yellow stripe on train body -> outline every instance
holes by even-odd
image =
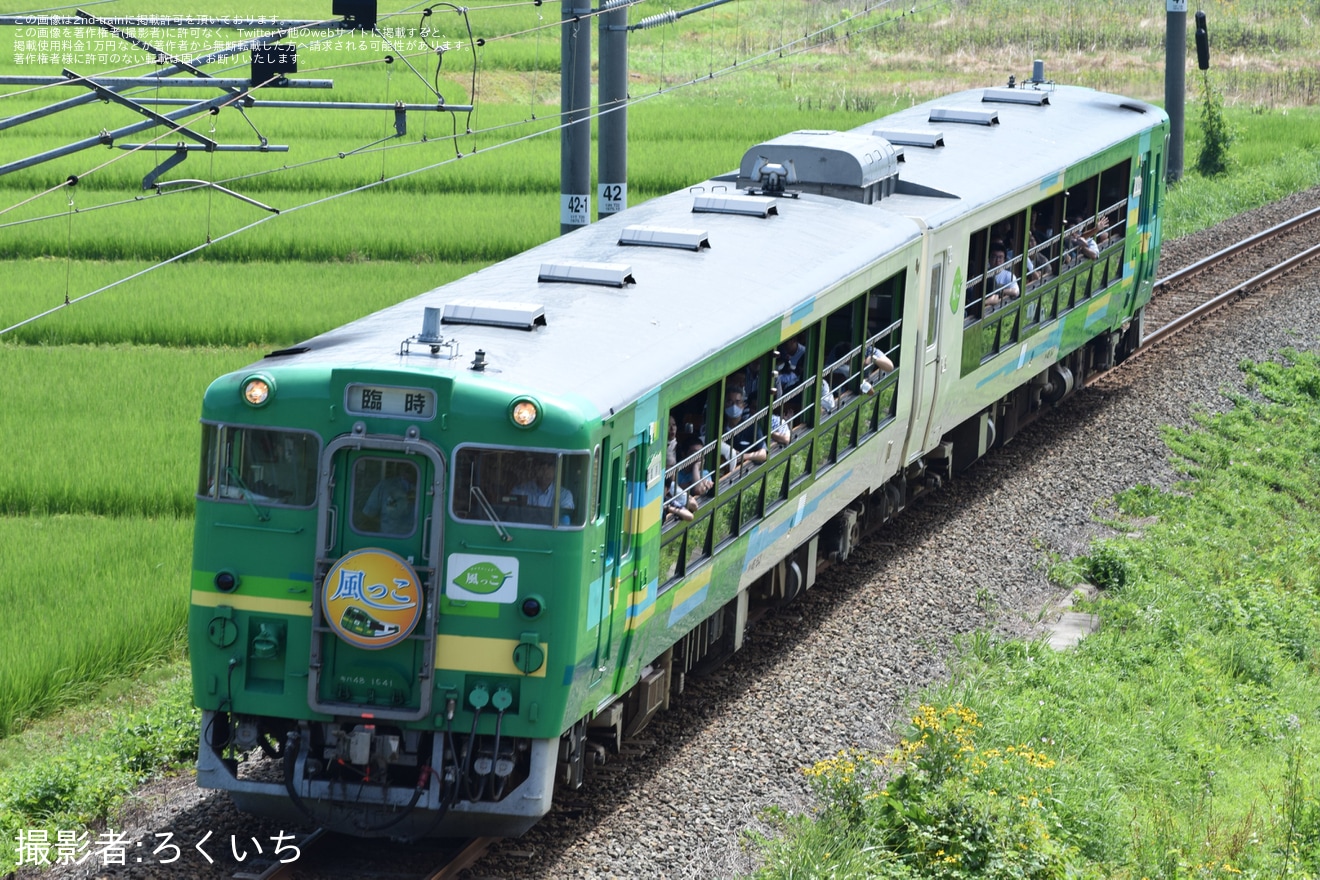
[[[514,650],[522,643],[517,640],[440,634],[436,640],[435,668],[440,669],[492,674],[544,678],[548,664],[543,663],[539,669],[527,676],[514,663]],[[539,647],[548,654],[548,643],[540,642]]]
[[[524,676],[513,660],[513,652],[520,644],[519,640],[442,635],[437,638],[435,668],[482,673]],[[307,599],[294,600],[226,594],[203,591],[193,591],[192,604],[199,607],[212,607],[227,606],[240,611],[307,617],[311,617],[311,603]],[[546,666],[542,667],[528,677],[545,678]],[[547,643],[542,642],[538,645],[543,651],[547,651]]]
[[[310,599],[281,599],[257,596],[228,594],[194,590],[191,597],[191,603],[195,606],[212,608],[226,606],[237,610],[291,616],[310,617],[312,612]]]

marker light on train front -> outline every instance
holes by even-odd
[[[539,408],[535,401],[527,398],[520,398],[513,403],[510,409],[510,418],[517,427],[530,428],[536,424],[540,416]]]
[[[242,396],[247,403],[255,407],[260,407],[267,403],[274,390],[273,381],[264,376],[252,376],[245,380],[242,387]]]

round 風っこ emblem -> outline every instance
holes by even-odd
[[[410,564],[396,554],[380,548],[368,548],[349,553],[340,559],[327,574],[321,594],[321,610],[326,621],[341,639],[349,644],[366,649],[382,649],[396,644],[409,636],[421,618],[423,603],[419,578]]]

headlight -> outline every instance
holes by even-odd
[[[247,403],[255,407],[260,407],[267,403],[274,391],[273,381],[263,376],[254,376],[245,380],[242,387],[242,396]]]
[[[532,399],[522,398],[515,401],[510,409],[510,418],[517,427],[529,428],[535,425],[539,419],[540,413],[538,405]]]

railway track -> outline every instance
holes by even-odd
[[[1156,282],[1153,298],[1147,309],[1146,326],[1156,328],[1142,339],[1142,351],[1174,335],[1211,313],[1320,255],[1320,208],[1314,208],[1243,239]]]

